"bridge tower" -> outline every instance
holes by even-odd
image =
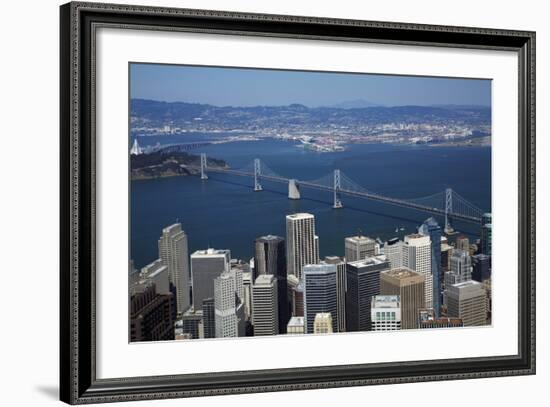
[[[335,169],[334,172],[334,179],[333,184],[334,196],[333,207],[334,209],[338,209],[343,207],[340,197],[341,182],[340,171],[339,169]]]
[[[450,215],[453,211],[453,201],[452,197],[453,195],[453,191],[451,188],[447,188],[445,192],[445,225],[444,229],[445,233],[451,233],[455,230],[452,227],[450,219]]]
[[[260,159],[254,159],[254,191],[262,191],[262,187],[260,183],[261,171],[261,164]]]
[[[201,173],[201,179],[204,180],[208,179],[207,170],[207,158],[205,153],[201,153],[200,157]]]

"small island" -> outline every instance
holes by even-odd
[[[132,181],[178,176],[194,175],[200,173],[200,156],[183,152],[166,152],[158,151],[156,152],[130,155],[130,176]],[[223,168],[230,168],[224,160],[208,158],[207,163],[208,167]]]

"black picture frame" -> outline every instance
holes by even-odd
[[[521,31],[290,16],[73,2],[60,6],[60,142],[61,154],[60,177],[61,186],[60,225],[60,399],[67,403],[76,404],[304,389],[517,375],[535,374],[535,32]],[[398,362],[360,365],[313,367],[168,376],[96,379],[95,306],[96,301],[95,280],[95,82],[93,38],[97,27],[107,25],[134,29],[179,30],[208,33],[415,45],[515,51],[519,58],[519,166],[518,170],[519,230],[518,243],[519,349],[516,355],[432,361]]]

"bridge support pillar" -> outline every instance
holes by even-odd
[[[299,184],[298,184],[296,179],[289,179],[288,184],[288,199],[299,200],[301,197],[299,188]]]
[[[205,153],[201,153],[200,157],[201,171],[201,179],[204,180],[208,179],[207,170],[207,158]]]
[[[340,196],[341,182],[340,171],[341,170],[337,169],[334,170],[334,174],[333,189],[334,191],[333,208],[336,209],[342,208],[343,206]]]
[[[455,231],[454,230],[451,224],[451,220],[450,218],[453,211],[453,199],[452,201],[453,192],[451,188],[447,188],[445,192],[445,223],[444,232],[448,234],[449,234]]]
[[[261,171],[261,164],[259,159],[254,159],[254,191],[262,191],[262,187],[260,183]]]

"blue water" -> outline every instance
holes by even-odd
[[[158,258],[157,241],[163,227],[180,221],[189,238],[189,252],[210,247],[230,249],[233,257],[247,260],[253,256],[253,242],[256,237],[268,234],[285,235],[285,216],[290,213],[307,212],[315,215],[316,231],[320,238],[320,255],[344,255],[344,238],[361,232],[372,237],[389,238],[415,232],[418,225],[430,215],[425,213],[358,198],[343,196],[344,209],[332,210],[332,193],[301,188],[302,199],[297,201],[287,199],[287,185],[262,181],[263,191],[253,192],[253,179],[224,174],[211,173],[207,182],[191,176],[138,181],[131,182],[131,256],[138,268]],[[417,198],[437,193],[449,187],[485,211],[490,211],[491,195],[491,149],[487,147],[437,147],[376,144],[372,145],[350,145],[345,152],[321,153],[304,150],[290,142],[269,139],[261,141],[239,142],[208,146],[195,153],[204,152],[210,157],[223,159],[233,168],[237,169],[248,164],[255,158],[259,158],[274,171],[283,176],[307,180],[316,179],[338,168],[358,184],[371,191],[398,198]],[[454,222],[453,227],[475,238],[480,235],[477,225]],[[395,234],[396,227],[405,229]],[[443,218],[436,218],[443,226]],[[163,139],[169,143],[175,141]]]

